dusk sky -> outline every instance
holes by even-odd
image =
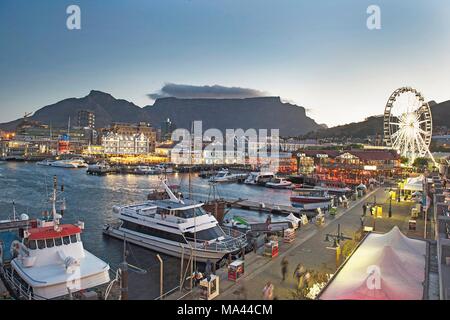
[[[92,88],[107,92],[118,98],[127,99],[142,107],[153,103],[152,97],[174,94],[181,88],[184,97],[195,96],[200,86],[240,87],[255,95],[272,95],[308,108],[307,114],[319,122],[330,126],[361,120],[370,115],[382,114],[387,98],[397,87],[414,86],[429,100],[440,102],[450,99],[450,8],[448,0],[384,0],[324,0],[312,1],[290,0],[98,0],[82,1],[42,0],[38,1],[0,0],[0,122],[9,121],[65,98],[86,96]],[[81,30],[68,30],[66,26],[66,9],[71,3],[81,7]],[[370,30],[366,27],[367,7],[373,3],[381,7],[381,30]],[[224,96],[236,89],[217,88],[213,95],[225,90]],[[187,86],[165,86],[173,91],[160,89],[167,84],[178,84]]]

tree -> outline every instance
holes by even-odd
[[[424,168],[428,166],[429,160],[428,158],[420,157],[418,158],[416,158],[413,163],[413,166],[417,168]]]
[[[407,157],[401,156],[400,158],[400,162],[403,164],[408,164],[409,160]]]

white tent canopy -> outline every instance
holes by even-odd
[[[425,278],[425,266],[426,242],[409,238],[402,234],[398,227],[394,227],[391,231],[385,234],[379,234],[371,233],[357,249],[347,262],[331,280],[318,299],[327,300],[418,300],[423,298],[423,282]]]
[[[404,187],[404,190],[419,191],[423,191],[423,185],[424,177],[422,176],[418,176],[420,177],[412,178],[408,178]]]

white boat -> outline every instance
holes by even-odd
[[[37,165],[46,166],[52,166],[52,165],[55,161],[56,160],[48,159],[44,159],[46,160],[39,161],[35,164]]]
[[[275,177],[275,174],[272,172],[265,172],[261,171],[263,172],[251,172],[244,182],[245,184],[256,185],[264,185]]]
[[[87,171],[88,174],[99,175],[104,175],[113,172],[113,169],[108,163],[104,162],[97,162],[97,163],[89,165]]]
[[[324,185],[322,186],[314,186],[314,189],[322,191],[325,191],[331,194],[344,194],[348,193],[352,191],[353,190],[347,187],[343,187],[329,186]]]
[[[155,167],[160,173],[167,173],[169,174],[174,172],[174,171],[172,167],[164,164],[160,164]]]
[[[287,180],[284,178],[280,178],[276,177],[265,184],[265,186],[270,188],[285,189],[292,188],[293,186],[292,182]]]
[[[76,164],[78,168],[87,168],[89,165],[83,160],[85,159],[79,158],[74,158],[70,159],[72,162]]]
[[[88,167],[88,164],[82,159],[74,158],[72,159],[68,159],[58,160],[51,163],[50,166],[54,167],[69,168],[83,168]]]
[[[218,171],[216,175],[210,177],[209,181],[214,182],[236,182],[240,180],[242,181],[247,175],[245,174],[239,174],[231,173],[227,170],[225,169],[221,169],[223,170]]]
[[[159,168],[150,166],[137,166],[135,170],[135,173],[138,174],[150,174],[148,175],[155,174],[160,174],[161,172],[161,170]]]
[[[13,290],[18,298],[31,300],[54,299],[63,298],[76,292],[100,286],[110,282],[109,272],[110,268],[108,264],[84,249],[81,236],[84,226],[82,222],[75,224],[60,224],[61,215],[56,212],[56,179],[55,181],[52,199],[53,206],[51,215],[33,222],[30,228],[20,228],[21,232],[14,233],[11,229],[0,233],[0,260],[2,277]]]
[[[198,262],[215,262],[220,260],[229,253],[237,253],[247,244],[245,234],[238,231],[220,227],[215,217],[209,214],[202,208],[203,203],[195,202],[191,200],[182,200],[177,198],[166,184],[162,182],[164,188],[169,196],[169,199],[159,200],[150,200],[142,203],[113,207],[113,211],[121,221],[118,225],[105,225],[103,231],[106,234],[158,252],[179,258],[183,256],[187,258],[192,254]]]

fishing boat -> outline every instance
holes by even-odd
[[[331,202],[332,198],[326,191],[315,189],[298,188],[293,190],[293,193],[290,198],[291,203],[295,206],[297,204],[323,203]]]
[[[272,172],[266,172],[262,171],[260,172],[251,172],[247,178],[244,182],[245,184],[254,185],[260,185],[264,186],[264,185],[275,177],[275,174]]]
[[[117,225],[109,224],[105,225],[103,229],[104,234],[121,239],[126,239],[126,241],[161,253],[180,258],[184,256],[193,255],[198,262],[217,262],[227,255],[238,253],[247,243],[245,234],[235,230],[219,226],[218,222],[214,216],[207,213],[203,208],[203,203],[185,199],[183,200],[176,197],[163,180],[162,185],[170,198],[159,200],[150,200],[140,203],[113,207],[113,213],[120,219]]]
[[[275,177],[275,178],[269,181],[264,185],[269,188],[282,189],[288,189],[293,187],[293,186],[292,182],[285,179],[286,178],[281,178]]]
[[[219,171],[218,170],[217,174],[210,177],[209,181],[212,182],[219,182],[217,183],[224,182],[236,182],[240,180],[244,180],[247,175],[245,174],[238,174],[229,172],[227,169],[223,169]]]
[[[58,299],[72,296],[75,292],[85,291],[106,284],[110,282],[109,272],[110,268],[108,264],[84,249],[81,234],[84,228],[84,222],[79,222],[75,224],[61,224],[65,204],[63,199],[60,215],[56,210],[57,196],[56,180],[55,176],[53,192],[51,197],[52,207],[51,214],[45,214],[43,218],[28,223],[27,215],[21,215],[21,220],[15,218],[9,221],[0,222],[0,240],[0,275],[17,298],[31,300]],[[16,228],[2,228],[3,224],[19,224],[20,221],[23,225]]]

